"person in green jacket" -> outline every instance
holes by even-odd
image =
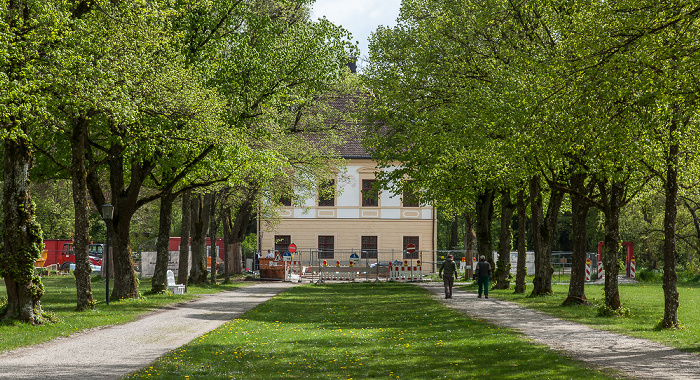
[[[484,255],[482,255],[479,262],[477,263],[475,273],[477,277],[478,285],[478,298],[482,298],[482,289],[485,294],[485,298],[488,299],[489,287],[489,280],[492,273],[490,263],[486,259]]]
[[[454,282],[454,278],[458,276],[456,263],[453,260],[453,255],[450,253],[440,267],[439,272],[439,278],[443,279],[443,283],[445,291],[445,299],[449,299],[452,298],[452,290]]]

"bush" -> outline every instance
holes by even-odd
[[[637,272],[636,277],[638,281],[645,282],[662,282],[663,278],[663,271],[660,270],[644,269]]]
[[[629,308],[621,307],[617,309],[612,309],[606,305],[602,305],[597,308],[599,317],[631,317],[631,312]]]

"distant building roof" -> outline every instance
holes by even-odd
[[[371,158],[371,156],[364,147],[362,143],[365,130],[363,126],[363,116],[361,112],[361,107],[362,93],[355,95],[335,96],[326,103],[330,106],[330,115],[326,122],[327,127],[331,128],[338,132],[341,142],[337,143],[328,139],[324,138],[323,134],[309,134],[309,140],[324,147],[333,149],[337,154],[346,159],[357,158]]]

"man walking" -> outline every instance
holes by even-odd
[[[490,263],[486,259],[484,255],[480,256],[480,260],[477,264],[476,268],[476,272],[478,284],[478,298],[482,298],[482,289],[485,296],[485,298],[488,299],[489,287],[489,281],[491,273],[492,273]]]
[[[456,264],[453,260],[453,254],[448,254],[446,259],[440,267],[439,272],[439,278],[443,278],[443,283],[445,290],[445,298],[448,299],[452,298],[452,290],[454,282],[455,277],[457,277],[457,269]]]

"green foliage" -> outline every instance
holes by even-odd
[[[36,209],[35,216],[37,221],[41,226],[43,231],[43,235],[48,238],[61,239],[69,239],[73,237],[74,212],[71,201],[72,193],[69,181],[61,180],[56,180],[32,185],[32,198],[36,205]]]
[[[653,282],[660,283],[663,278],[663,271],[661,270],[646,269],[638,270],[637,269],[636,276],[639,281],[646,282]]]
[[[621,307],[617,309],[613,309],[606,305],[602,304],[597,307],[598,316],[603,317],[630,317],[631,313],[629,309],[624,307]]]

